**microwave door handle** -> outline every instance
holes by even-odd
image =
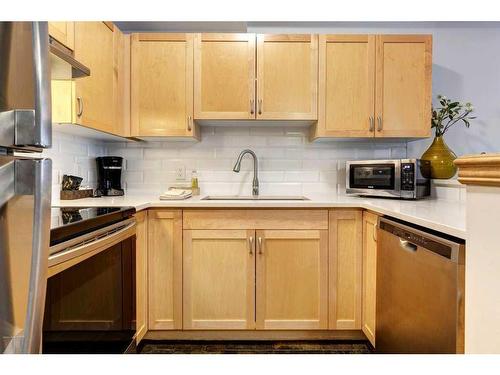
[[[22,346],[22,353],[40,353],[42,336],[44,308],[46,293],[47,274],[50,234],[51,185],[51,178],[52,164],[50,159],[37,159],[29,160],[17,159],[15,163],[15,195],[33,195],[34,201],[31,266],[28,299],[24,328],[24,335]]]

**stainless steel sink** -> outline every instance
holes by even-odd
[[[303,196],[267,196],[263,195],[253,196],[228,195],[223,195],[219,196],[213,195],[202,197],[201,200],[288,200],[301,201],[305,201],[310,200]]]

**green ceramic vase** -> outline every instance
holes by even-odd
[[[454,176],[458,168],[453,163],[457,156],[446,144],[442,136],[436,136],[429,148],[424,153],[421,158],[421,159],[430,161],[431,165],[431,178],[436,179],[448,179]]]

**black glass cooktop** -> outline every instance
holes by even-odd
[[[63,207],[59,208],[52,208],[51,213],[51,227],[50,246],[63,242],[81,235],[117,222],[122,221],[132,216],[135,212],[135,208],[131,207]]]

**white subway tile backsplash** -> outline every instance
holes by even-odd
[[[129,194],[160,194],[172,185],[181,182],[176,180],[176,169],[185,168],[187,182],[190,178],[192,170],[197,170],[202,194],[237,194],[250,195],[252,191],[253,165],[251,156],[246,155],[242,162],[240,174],[233,172],[232,168],[240,152],[246,148],[254,150],[259,159],[260,194],[284,195],[333,194],[345,188],[345,161],[358,158],[368,159],[379,158],[406,158],[406,143],[402,142],[382,143],[378,141],[341,141],[331,140],[315,143],[308,142],[308,128],[227,126],[223,127],[202,127],[202,142],[191,142],[159,141],[106,143],[55,133],[52,149],[43,152],[54,160],[53,189],[59,196],[60,182],[63,174],[82,174],[85,185],[95,186],[97,176],[95,156],[120,156],[124,158],[123,186]]]

